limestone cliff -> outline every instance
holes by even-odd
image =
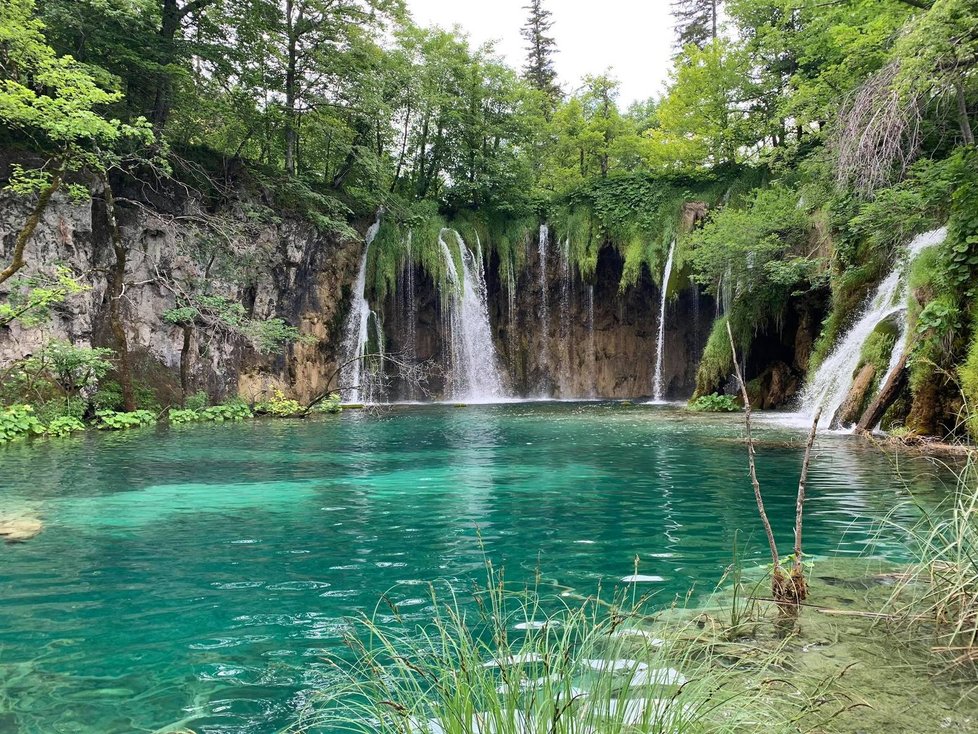
[[[185,345],[183,329],[163,321],[162,314],[178,305],[178,292],[206,283],[208,292],[243,303],[249,316],[260,319],[276,316],[299,328],[312,338],[279,356],[258,354],[242,337],[193,330],[188,347],[191,390],[206,389],[215,399],[236,392],[250,398],[274,385],[285,385],[302,400],[321,392],[334,368],[347,292],[363,241],[345,241],[318,232],[311,223],[282,211],[269,222],[251,222],[239,232],[229,227],[226,241],[213,245],[193,223],[207,213],[205,202],[185,188],[170,183],[150,192],[121,182],[115,195],[122,238],[129,250],[122,307],[136,379],[155,390],[164,405],[181,399],[180,364]],[[23,329],[16,324],[0,328],[0,365],[29,355],[48,339],[66,339],[78,345],[115,347],[109,328],[107,277],[115,258],[109,235],[104,197],[97,190],[90,200],[74,202],[59,194],[46,211],[30,242],[23,276],[63,264],[88,288],[58,308],[50,322],[40,328]],[[0,256],[5,262],[29,204],[6,193],[0,197]],[[247,208],[229,204],[229,220],[248,218]]]

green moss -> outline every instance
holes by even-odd
[[[696,390],[693,397],[694,400],[716,392],[726,381],[733,369],[733,359],[727,331],[728,318],[724,316],[715,320],[697,371],[696,382]]]
[[[885,321],[876,327],[863,344],[858,365],[856,369],[857,374],[866,364],[872,364],[875,369],[875,378],[866,395],[875,394],[888,370],[889,365],[899,334],[899,328],[891,321]]]

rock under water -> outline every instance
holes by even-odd
[[[0,539],[9,544],[24,542],[33,538],[39,534],[43,529],[43,523],[37,518],[28,516],[20,517],[6,517],[0,516]]]

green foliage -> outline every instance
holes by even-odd
[[[36,327],[46,323],[49,319],[53,308],[65,302],[69,297],[89,290],[89,286],[79,283],[68,268],[57,266],[52,274],[44,274],[29,276],[18,276],[7,282],[6,287],[10,289],[4,302],[0,302],[0,327],[10,324],[16,321],[25,327]]]
[[[875,393],[875,388],[880,384],[880,380],[885,376],[894,349],[899,347],[896,343],[899,331],[889,322],[885,322],[876,327],[863,344],[857,371],[867,364],[872,364],[875,368],[874,382],[869,393]]]
[[[176,425],[199,421],[203,418],[198,410],[188,409],[171,409],[168,413],[168,418],[170,423]]]
[[[331,393],[327,398],[315,406],[314,411],[317,412],[336,415],[342,412],[341,396],[337,393]]]
[[[978,329],[972,331],[972,336],[965,361],[958,369],[958,376],[965,401],[965,413],[964,417],[972,440],[978,442]]]
[[[259,402],[255,406],[255,412],[259,414],[264,414],[279,417],[292,417],[300,415],[304,413],[304,408],[298,401],[286,397],[284,393],[279,389],[274,390],[271,398],[266,401]]]
[[[155,413],[145,410],[138,410],[130,412],[122,412],[107,410],[96,411],[96,424],[98,428],[108,430],[125,430],[153,425],[158,421]]]
[[[719,318],[714,322],[697,371],[695,398],[707,396],[723,386],[733,371],[733,356],[727,332],[728,316]]]
[[[123,406],[123,397],[121,387],[118,382],[112,381],[102,383],[92,397],[91,401],[97,411],[107,411],[114,412],[120,410]]]
[[[218,422],[234,421],[236,422],[254,417],[248,405],[239,401],[229,401],[222,404],[209,407],[200,412],[201,419],[205,421]]]
[[[0,408],[0,444],[19,438],[34,435],[40,435],[44,433],[44,427],[35,415],[32,407],[28,405],[13,405],[5,408]]]
[[[90,390],[96,388],[99,382],[112,368],[112,364],[109,360],[113,355],[112,349],[100,348],[77,347],[67,342],[59,341],[51,341],[43,347],[39,353],[23,361],[21,367],[26,373],[49,376],[68,396],[77,396],[84,390]]]
[[[84,423],[79,419],[73,416],[60,416],[48,423],[44,431],[45,435],[58,438],[66,438],[74,433],[84,431],[85,427]]]
[[[694,399],[689,403],[688,408],[693,411],[700,412],[711,412],[715,413],[724,412],[736,412],[740,410],[740,407],[731,396],[712,393],[713,394],[703,395]]]
[[[281,351],[289,343],[311,343],[312,338],[301,334],[299,329],[288,324],[282,318],[256,319],[251,317],[241,303],[222,296],[201,294],[193,295],[193,303],[182,305],[164,312],[161,316],[165,322],[180,326],[194,325],[212,332],[229,332],[246,338],[256,350],[262,353],[275,353]]]
[[[204,409],[209,405],[210,401],[209,395],[204,391],[199,391],[187,397],[184,401],[184,407],[189,410],[194,411],[200,411]]]

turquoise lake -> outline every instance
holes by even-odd
[[[538,403],[472,407],[410,406],[303,421],[267,421],[151,429],[0,448],[4,476],[0,511],[38,515],[46,525],[41,535],[23,544],[0,546],[0,731],[30,734],[155,732],[177,723],[198,733],[273,732],[286,728],[315,692],[334,683],[338,672],[324,658],[343,654],[342,640],[356,614],[373,614],[383,593],[419,625],[429,618],[427,582],[450,583],[462,592],[483,578],[487,557],[511,582],[532,581],[539,568],[544,594],[550,585],[586,593],[623,586],[621,578],[636,572],[658,579],[641,585],[667,605],[692,586],[707,593],[731,562],[737,532],[744,564],[762,564],[765,551],[747,471],[741,416],[696,416],[668,407]],[[939,491],[943,482],[929,461],[892,458],[853,438],[822,437],[811,469],[805,547],[811,554],[904,556],[899,531],[879,531],[879,520],[907,497],[906,485]],[[759,474],[772,520],[785,552],[789,551],[803,436],[790,428],[759,426]]]

